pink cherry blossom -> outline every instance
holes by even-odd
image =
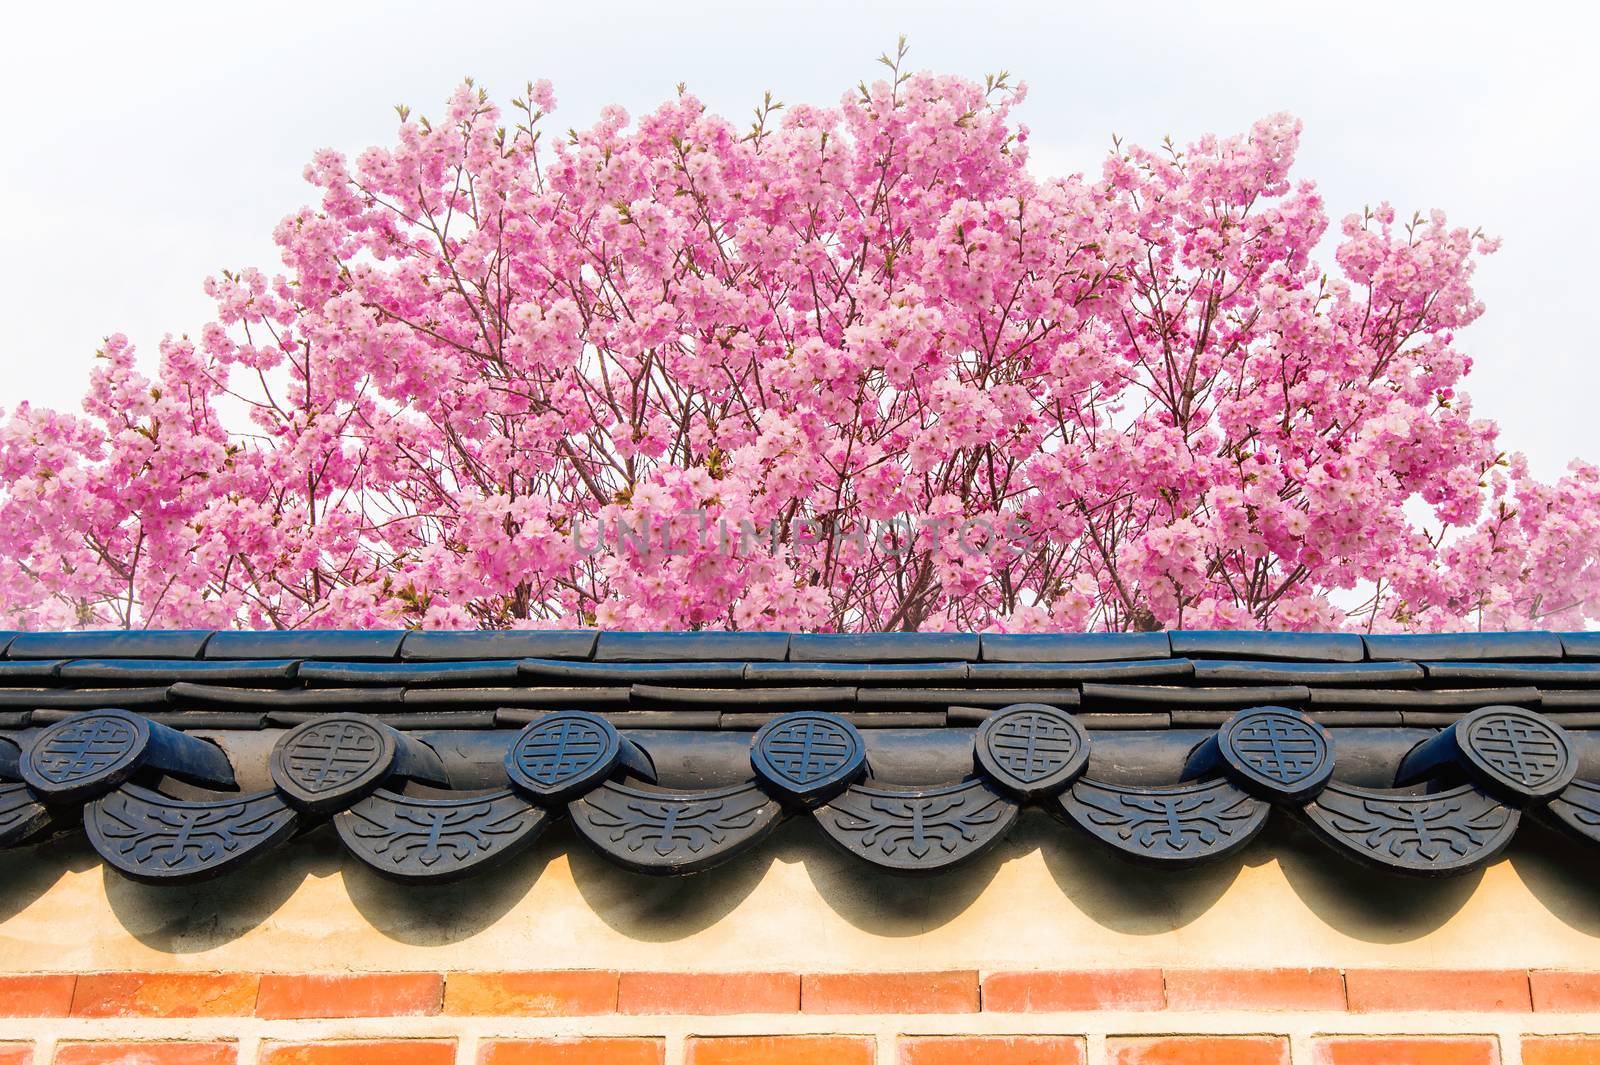
[[[279,273],[240,269],[207,281],[217,317],[193,338],[168,338],[150,367],[121,335],[107,339],[77,415],[18,405],[0,428],[0,607],[9,626],[339,626],[1045,630],[1228,627],[1399,629],[1580,627],[1600,615],[1600,467],[1579,462],[1555,485],[1536,482],[1465,396],[1475,262],[1497,244],[1432,212],[1405,219],[1388,204],[1343,218],[1331,263],[1312,257],[1329,221],[1316,187],[1292,174],[1300,123],[1274,114],[1241,135],[1152,150],[1117,144],[1097,175],[1041,178],[1029,170],[1022,86],[907,71],[891,56],[892,74],[827,106],[764,105],[751,125],[716,116],[686,91],[637,119],[611,107],[586,131],[553,130],[554,87],[540,80],[503,110],[469,81],[433,121],[403,109],[394,143],[355,156],[319,151],[305,171],[318,196],[278,225]]]

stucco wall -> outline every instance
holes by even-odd
[[[1176,966],[1600,967],[1600,854],[1528,825],[1507,857],[1478,874],[1436,881],[1406,879],[1360,869],[1302,833],[1277,823],[1239,860],[1193,871],[1149,871],[1105,854],[1039,814],[973,867],[930,879],[896,879],[834,852],[803,821],[785,826],[756,852],[699,877],[657,880],[618,872],[559,829],[509,867],[451,886],[420,888],[389,884],[348,858],[323,834],[305,838],[233,876],[193,887],[147,887],[103,869],[80,838],[8,852],[0,860],[0,968],[14,972],[131,968],[314,971],[501,968],[533,963],[552,968],[859,969]]]
[[[1509,855],[1480,874],[1429,883],[1363,871],[1279,819],[1242,859],[1195,871],[1145,871],[1107,855],[1042,816],[1032,815],[1000,848],[971,869],[927,880],[894,880],[828,848],[802,820],[730,866],[692,879],[653,880],[618,872],[559,829],[512,866],[450,887],[414,888],[382,882],[319,832],[226,879],[188,888],[141,887],[103,869],[80,838],[5,853],[0,863],[0,1062],[330,1065],[398,1061],[429,1065],[1123,1065],[1579,1065],[1600,1060],[1600,862],[1580,847],[1529,825]],[[713,985],[674,975],[708,971],[753,974]],[[223,973],[186,984],[158,974]],[[1390,970],[1449,970],[1432,980]]]

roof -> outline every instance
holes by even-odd
[[[1600,633],[1479,633],[1367,636],[1337,633],[881,634],[305,631],[0,633],[0,846],[23,846],[57,832],[83,830],[104,861],[134,879],[168,884],[221,875],[328,821],[354,857],[398,881],[452,880],[509,859],[561,818],[602,855],[638,873],[691,874],[752,848],[783,819],[801,817],[856,857],[893,873],[934,873],[972,859],[1002,838],[1028,806],[1041,808],[1131,860],[1160,867],[1235,855],[1274,817],[1295,817],[1343,856],[1411,875],[1459,874],[1493,860],[1530,816],[1587,840],[1600,840]]]

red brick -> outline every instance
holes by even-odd
[[[1168,970],[1165,975],[1167,1008],[1179,1010],[1238,1009],[1261,1010],[1344,1010],[1346,1004],[1343,977],[1339,970],[1331,968],[1301,969],[1228,970],[1224,969]]]
[[[1528,1012],[1531,1008],[1528,972],[1521,970],[1347,970],[1346,985],[1349,1009],[1356,1012],[1428,1010]]]
[[[665,1059],[665,1040],[645,1038],[581,1038],[577,1039],[498,1040],[485,1042],[480,1048],[477,1065],[662,1065]]]
[[[1525,1037],[1522,1042],[1522,1065],[1593,1065],[1600,1060],[1600,1036],[1594,1035],[1573,1036]]]
[[[1342,1037],[1317,1040],[1314,1046],[1314,1065],[1499,1065],[1498,1041],[1490,1037],[1467,1038],[1383,1038]]]
[[[802,980],[801,1008],[804,1012],[829,1014],[962,1013],[976,1012],[979,1004],[979,985],[976,971],[842,974],[806,974]]]
[[[71,974],[53,975],[0,975],[0,1017],[65,1017],[69,1013],[77,977]]]
[[[33,1058],[33,1050],[31,1045],[20,1043],[6,1043],[0,1045],[0,1065],[31,1065]]]
[[[874,1065],[875,1042],[871,1037],[838,1035],[801,1035],[794,1036],[689,1037],[685,1043],[685,1065]]]
[[[798,974],[770,972],[729,973],[673,973],[625,972],[620,975],[617,1003],[618,1011],[625,1014],[695,1015],[793,1013],[800,1009],[801,979]]]
[[[523,971],[519,972],[465,972],[448,974],[445,983],[444,1012],[451,1015],[472,1016],[572,1016],[614,1013],[617,1003],[618,974],[614,971]]]
[[[1600,1012],[1600,973],[1551,970],[1533,970],[1529,974],[1534,1011]]]
[[[1165,1001],[1162,971],[1156,969],[1126,969],[1099,971],[1026,971],[993,973],[983,980],[982,1007],[984,1011],[1007,1012],[1065,1012],[1107,1010],[1155,1010],[1163,1008]]]
[[[1115,1037],[1107,1040],[1107,1065],[1289,1065],[1289,1046],[1286,1038],[1269,1036],[1167,1036],[1163,1037]]]
[[[154,1017],[249,1016],[255,1009],[259,977],[253,974],[235,973],[122,973],[85,974],[78,978],[72,1004],[72,1015],[86,1017]]]
[[[237,1046],[231,1042],[101,1042],[97,1043],[67,1043],[58,1045],[54,1059],[55,1065],[234,1065],[238,1060]]]
[[[442,1008],[443,976],[437,973],[381,973],[337,975],[288,975],[264,974],[261,979],[255,1014],[261,1017],[280,1019],[334,1017],[370,1017],[438,1014]]]
[[[903,1038],[899,1040],[899,1065],[1042,1065],[1083,1065],[1085,1054],[1083,1039],[1063,1036],[1015,1036],[1011,1037],[943,1037]]]
[[[453,1041],[386,1040],[272,1044],[264,1047],[260,1059],[261,1065],[380,1065],[454,1065],[456,1046]]]
[[[1160,1009],[1167,1004],[1161,969],[1060,969],[1054,971],[991,972],[984,979],[984,1012],[1002,1012],[1006,1014],[1060,1014],[1097,1009]]]

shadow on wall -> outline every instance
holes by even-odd
[[[4,874],[0,878],[0,925],[43,897],[67,873],[81,873],[92,869],[101,863],[83,833],[70,833],[35,845],[8,851],[4,855]]]
[[[414,946],[431,946],[458,942],[484,931],[507,913],[525,897],[552,857],[576,845],[565,825],[546,833],[532,846],[499,867],[475,875],[465,882],[430,885],[408,885],[386,879],[355,858],[344,853],[343,884],[352,903],[375,930],[401,943]]]
[[[1313,914],[1340,933],[1360,941],[1383,944],[1399,944],[1414,941],[1440,928],[1461,910],[1477,890],[1484,876],[1483,870],[1442,878],[1413,877],[1368,866],[1326,845],[1301,824],[1276,816],[1256,845],[1268,847],[1277,860],[1290,887]]]
[[[1243,867],[1261,864],[1271,859],[1270,847],[1263,847],[1259,840],[1239,854],[1208,863],[1157,868],[1129,861],[1039,813],[1031,820],[1037,836],[1032,843],[1041,850],[1047,868],[1061,891],[1090,918],[1105,928],[1127,935],[1159,935],[1186,926],[1207,912],[1236,880]]]
[[[1552,914],[1570,927],[1587,935],[1600,937],[1600,896],[1595,889],[1595,860],[1589,850],[1594,844],[1588,840],[1575,840],[1541,823],[1525,818],[1509,856],[1512,867],[1528,888]]]
[[[277,912],[308,876],[327,876],[339,869],[341,853],[331,831],[324,826],[235,873],[211,882],[169,886],[149,885],[130,880],[108,867],[104,869],[105,889],[109,905],[123,928],[143,945],[170,954],[190,954],[216,948],[242,936]]]
[[[803,817],[786,822],[758,847],[728,864],[693,877],[654,878],[619,870],[582,844],[568,826],[559,826],[510,863],[460,884],[419,887],[387,882],[345,852],[325,825],[252,866],[208,884],[160,887],[137,884],[108,869],[102,872],[110,908],[127,933],[146,946],[170,954],[197,953],[230,943],[273,916],[308,877],[326,878],[340,872],[350,902],[375,931],[410,946],[435,946],[461,942],[489,928],[524,900],[553,857],[566,854],[577,891],[599,920],[629,938],[648,943],[677,942],[719,923],[755,891],[774,861],[802,865],[823,902],[849,924],[872,936],[899,938],[926,933],[955,920],[986,890],[1006,861],[1040,851],[1045,867],[1068,901],[1100,926],[1124,935],[1157,935],[1182,928],[1206,914],[1233,886],[1244,867],[1278,861],[1288,884],[1313,915],[1344,936],[1371,943],[1400,945],[1436,931],[1462,909],[1481,884],[1482,872],[1432,881],[1397,876],[1346,860],[1286,817],[1273,817],[1262,837],[1239,856],[1195,868],[1152,870],[1125,861],[1031,809],[999,845],[967,867],[923,879],[891,876],[836,849]],[[1550,913],[1581,934],[1600,938],[1600,902],[1575,843],[1529,820],[1520,830],[1508,858],[1514,871]],[[8,852],[0,890],[0,923],[36,903],[66,874],[93,870],[99,861],[80,834]]]

